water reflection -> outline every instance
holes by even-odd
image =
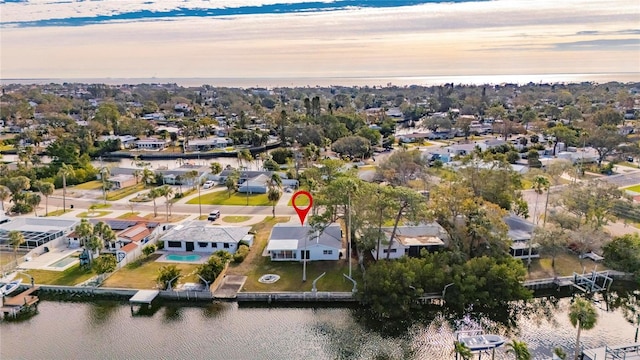
[[[102,326],[110,320],[116,311],[117,312],[121,307],[122,303],[115,301],[102,300],[98,300],[90,303],[89,309],[89,317],[91,326],[98,327]]]

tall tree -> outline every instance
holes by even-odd
[[[17,262],[17,252],[20,246],[24,243],[25,243],[25,238],[22,232],[13,230],[9,232],[8,237],[9,235],[9,244],[11,245],[14,252],[14,258]]]
[[[66,211],[66,195],[67,177],[72,176],[74,173],[74,169],[72,165],[69,165],[63,162],[60,167],[58,171],[58,175],[62,177],[63,193],[63,212]]]
[[[582,329],[589,330],[595,327],[597,321],[598,315],[593,304],[588,300],[579,297],[574,300],[570,307],[569,319],[573,327],[577,327],[577,335],[574,359],[578,360],[580,355],[580,338]]]
[[[45,216],[49,215],[48,214],[48,197],[53,194],[55,187],[53,183],[45,181],[37,181],[34,183],[34,187],[45,197]]]
[[[8,187],[4,186],[5,185],[0,185],[0,205],[2,209],[2,211],[5,211],[4,202],[10,197],[11,193],[11,192]]]
[[[82,245],[86,245],[86,244],[88,240],[93,234],[93,225],[86,219],[82,219],[80,223],[75,227],[74,231],[80,240],[81,244]]]
[[[282,192],[281,191],[278,187],[269,187],[267,195],[268,195],[268,199],[272,204],[272,215],[275,219],[275,208],[277,203],[281,197]]]
[[[612,125],[603,125],[590,130],[587,138],[586,139],[586,144],[594,148],[598,154],[598,166],[601,167],[604,159],[613,152],[616,148],[627,140],[626,136],[620,134],[617,128]]]
[[[212,174],[219,174],[222,170],[222,165],[218,162],[212,162],[210,165],[210,169]]]

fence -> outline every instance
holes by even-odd
[[[355,302],[356,300],[352,292],[348,292],[238,292],[236,299],[239,302],[291,302]]]

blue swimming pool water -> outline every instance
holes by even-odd
[[[55,267],[62,268],[78,260],[78,258],[74,257],[66,257],[53,263],[48,266],[52,267]]]
[[[174,261],[187,262],[195,262],[200,261],[201,257],[202,256],[194,254],[188,255],[184,255],[170,254],[166,256],[166,260]]]

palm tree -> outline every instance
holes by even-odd
[[[135,179],[136,183],[136,186],[139,182],[140,178],[142,174],[142,171],[137,169],[132,172],[134,173],[132,173]]]
[[[268,200],[273,203],[272,204],[272,214],[275,219],[275,207],[277,203],[281,197],[282,194],[280,189],[276,187],[269,187],[268,194]]]
[[[81,241],[81,245],[84,245],[92,234],[93,234],[93,225],[85,219],[82,219],[80,224],[78,224],[74,230],[74,231],[80,240]]]
[[[522,341],[514,340],[506,344],[507,348],[508,348],[506,352],[509,353],[513,352],[515,355],[515,360],[531,360],[532,357],[530,353],[526,343]]]
[[[144,168],[142,172],[142,180],[145,186],[145,187],[155,181],[155,173],[151,170],[147,168]]]
[[[453,352],[456,356],[456,360],[457,360],[459,355],[463,360],[470,360],[473,355],[470,348],[463,343],[455,340],[454,344],[454,348]]]
[[[217,174],[221,172],[222,170],[222,165],[218,162],[212,162],[210,165],[210,169],[212,174]]]
[[[5,201],[10,197],[11,193],[11,192],[8,187],[4,186],[5,185],[0,185],[0,203],[3,213],[5,209],[4,205],[4,201]]]
[[[63,194],[63,212],[67,211],[66,210],[66,182],[67,176],[73,175],[74,174],[74,170],[72,165],[68,165],[64,163],[63,162],[58,172],[58,175],[62,176]]]
[[[12,247],[14,252],[14,258],[17,262],[17,251],[21,244],[25,243],[25,239],[23,234],[19,231],[9,231],[9,243]]]
[[[103,167],[99,169],[102,184],[103,194],[104,204],[106,204],[107,198],[107,192],[109,189],[109,183],[108,178],[110,174],[110,169],[107,167]]]
[[[536,224],[538,223],[537,218],[538,200],[539,196],[544,190],[548,191],[550,184],[549,180],[544,176],[538,175],[534,177],[532,187],[536,193],[536,202],[534,208],[534,214],[533,219]],[[533,244],[533,239],[529,239],[529,253],[527,263],[528,266],[530,266],[532,261],[531,257]]]
[[[577,297],[570,308],[569,317],[571,324],[578,329],[577,333],[576,344],[574,359],[578,360],[580,351],[580,337],[582,329],[589,330],[593,328],[596,324],[598,315],[595,308],[591,302],[585,299]]]
[[[160,196],[164,196],[165,197],[166,217],[166,221],[169,221],[169,213],[170,203],[169,199],[170,197],[173,193],[173,188],[167,185],[163,185],[163,186],[156,189],[159,191]]]
[[[159,188],[156,188],[152,189],[148,192],[147,197],[153,200],[154,213],[154,217],[157,217],[157,209],[156,198],[157,198],[163,195],[160,194]]]
[[[49,182],[43,181],[36,181],[34,185],[37,190],[45,197],[45,216],[49,215],[48,214],[48,197],[53,194],[55,188],[54,184]]]
[[[34,214],[37,218],[37,207],[40,203],[41,202],[41,198],[39,194],[32,192],[28,192],[26,198],[26,203],[32,207],[34,211]]]

